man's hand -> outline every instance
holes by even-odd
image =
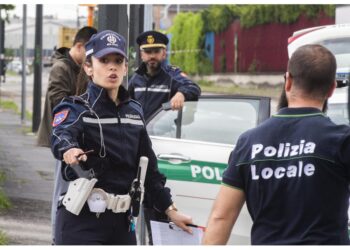
[[[79,148],[71,148],[63,154],[63,160],[64,160],[66,164],[73,165],[75,165],[79,163],[79,161],[86,161],[87,159],[87,157],[83,150]]]
[[[178,110],[182,108],[184,104],[185,98],[185,97],[181,92],[177,92],[170,101],[172,109],[173,110]]]
[[[188,224],[193,224],[192,219],[191,217],[174,210],[170,210],[172,211],[167,212],[167,215],[173,223],[185,231],[191,234],[192,234],[192,229],[188,226],[185,225]]]

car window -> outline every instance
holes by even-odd
[[[347,104],[345,103],[330,103],[332,104],[328,104],[328,107],[327,114],[332,121],[337,124],[345,124],[349,125],[349,121],[347,108]]]
[[[337,62],[337,66],[338,68],[343,67],[349,67],[350,65],[349,61],[350,57],[350,37],[345,37],[347,38],[330,39],[324,40],[319,43],[324,46],[328,49],[336,56]]]
[[[350,54],[350,50],[349,46],[350,42],[350,38],[348,37],[345,38],[331,39],[324,40],[319,43],[324,46],[330,50],[334,55],[341,54]]]
[[[178,138],[191,140],[230,144],[235,144],[240,134],[247,130],[256,126],[258,122],[259,101],[248,99],[201,99],[197,102],[186,102],[182,112],[178,111],[162,111],[151,120],[147,127],[149,135],[172,138]]]

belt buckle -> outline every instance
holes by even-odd
[[[130,207],[131,199],[129,195],[128,194],[126,195],[118,195],[118,202],[116,208],[119,213],[124,212],[126,212]]]
[[[106,193],[102,189],[98,188],[94,188],[91,192],[89,197],[88,198],[87,202],[89,207],[90,212],[97,213],[104,213],[107,207],[108,197]]]

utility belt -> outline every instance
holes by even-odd
[[[92,188],[98,180],[94,178],[90,180],[83,178],[79,178],[75,180],[70,182],[67,193],[65,195],[60,197],[60,203],[66,207],[66,210],[76,215],[79,215],[85,203],[87,202],[90,211],[94,213],[103,213],[107,209],[108,209],[115,213],[123,213],[127,212],[130,208],[131,201],[131,197],[129,194],[121,195],[116,195],[106,192],[100,188]]]
[[[134,217],[138,216],[140,204],[142,203],[144,191],[144,183],[148,162],[148,158],[141,156],[137,177],[132,184],[129,193],[124,195],[116,195],[106,192],[100,188],[93,188],[97,181],[96,178],[89,179],[83,178],[79,178],[69,183],[67,192],[59,201],[66,207],[66,210],[76,215],[79,215],[86,201],[91,212],[98,214],[105,212],[106,209],[110,209],[115,213],[126,213],[131,207],[131,212]]]
[[[105,212],[106,209],[112,210],[112,212],[117,213],[123,213],[127,212],[130,208],[131,200],[131,198],[129,194],[121,195],[116,195],[105,192],[103,189],[97,188],[93,188],[90,195],[87,201],[90,211],[96,213],[101,213]]]

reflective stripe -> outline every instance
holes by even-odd
[[[160,85],[156,87],[152,87],[152,86],[147,89],[147,91],[152,92],[160,92],[169,93],[170,91],[170,89],[166,88],[169,86],[165,85]],[[146,91],[146,87],[137,87],[133,90],[136,92],[142,92]]]
[[[99,119],[86,117],[83,117],[83,121],[87,123],[100,124],[98,123],[103,124],[118,124],[118,119],[116,118],[103,118]]]
[[[99,124],[118,124],[118,118],[103,118],[97,119],[95,118],[83,117],[83,121],[86,123]],[[144,125],[142,120],[138,120],[127,118],[121,118],[120,121],[121,124],[128,124],[139,125],[143,126]]]
[[[121,123],[124,124],[128,124],[139,125],[143,126],[144,125],[142,120],[137,120],[126,118],[121,118]]]

